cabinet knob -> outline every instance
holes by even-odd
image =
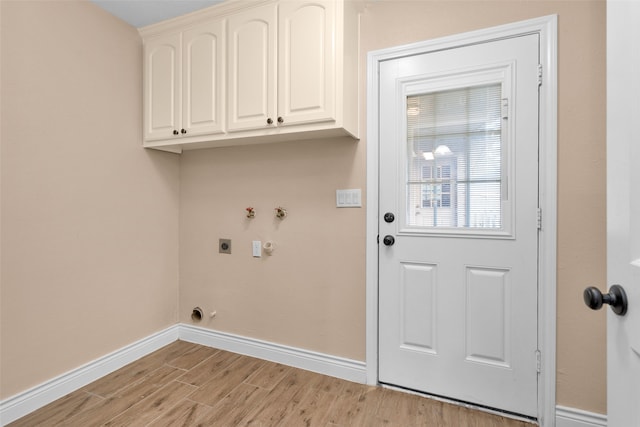
[[[273,124],[273,120],[270,118],[267,119],[267,124],[269,125]]]
[[[188,132],[184,129],[180,129],[182,130],[180,131],[182,134],[186,134]]]
[[[173,135],[177,135],[180,133],[176,130],[173,130]]]
[[[284,121],[283,117],[278,117],[277,120],[278,123],[282,124]]]

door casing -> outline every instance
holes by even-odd
[[[378,384],[378,219],[379,193],[378,183],[379,173],[379,92],[379,63],[387,60],[461,46],[488,42],[499,39],[535,33],[539,34],[540,42],[541,85],[539,92],[539,206],[541,210],[541,227],[539,235],[538,272],[539,283],[538,302],[538,341],[541,354],[540,373],[538,385],[538,420],[541,426],[555,426],[556,336],[556,297],[557,185],[557,14],[543,17],[451,36],[369,52],[367,74],[367,232],[366,243],[366,364],[368,384]]]

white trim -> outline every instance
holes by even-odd
[[[179,339],[267,360],[363,384],[367,378],[365,363],[301,349],[183,324],[179,324],[168,328],[82,366],[24,392],[0,402],[0,425],[8,424],[130,363]],[[556,413],[556,427],[607,427],[607,416],[567,407],[557,406]]]
[[[542,65],[543,83],[540,89],[540,132],[539,191],[540,207],[544,216],[539,238],[539,349],[542,355],[540,379],[538,387],[538,418],[541,426],[551,427],[555,426],[556,334],[556,298],[557,182],[557,15],[543,17],[472,32],[376,51],[368,52],[367,87],[367,183],[366,258],[366,360],[367,384],[378,384],[378,235],[379,175],[378,92],[379,80],[378,71],[380,62],[396,58],[466,45],[476,44],[503,38],[535,33],[540,35],[540,61]]]
[[[180,329],[180,339],[186,341],[283,364],[294,367],[354,382],[366,383],[366,376],[365,363],[363,362],[278,344],[241,336],[183,324]]]
[[[366,379],[365,363],[344,358],[259,340],[183,324],[177,324],[59,376],[21,393],[0,402],[0,425],[4,426],[118,369],[179,339],[186,341],[271,361],[302,369],[359,383],[365,383]]]
[[[556,427],[607,427],[607,416],[578,409],[558,405],[556,408]]]
[[[6,425],[82,387],[120,368],[177,340],[179,332],[178,324],[149,336],[52,379],[21,393],[6,399],[0,402],[0,425]]]

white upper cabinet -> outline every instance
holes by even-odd
[[[141,29],[145,45],[145,146],[179,152],[185,149],[203,148],[302,139],[347,136],[358,138],[358,3],[346,0],[247,1],[231,0],[196,13]]]
[[[181,34],[172,34],[167,36],[158,37],[148,41],[145,46],[145,68],[144,85],[145,99],[144,136],[146,141],[158,139],[164,139],[172,136],[173,131],[179,130],[182,124],[181,89]]]
[[[250,9],[233,15],[228,20],[228,127],[229,131],[264,129],[268,126],[268,121],[274,122],[276,112],[277,40],[277,7],[274,3],[264,6]]]
[[[225,48],[223,21],[219,20],[195,27],[183,32],[156,36],[145,41],[145,142],[160,140],[164,141],[168,140],[173,141],[191,136],[215,134],[224,132],[224,80],[223,57]]]
[[[183,88],[183,125],[189,135],[196,135],[220,133],[224,131],[224,94],[224,51],[225,47],[223,21],[215,21],[183,32],[183,74],[182,78]]]
[[[336,32],[336,2],[327,0],[315,2],[282,2],[279,9],[278,66],[278,117],[284,119],[277,122],[286,126],[302,123],[329,121],[335,121],[336,83],[336,48],[333,37]]]
[[[335,3],[331,1],[309,3],[286,1],[279,4],[271,4],[246,11],[229,18],[229,130],[233,131],[276,127],[324,121],[335,121],[335,48],[332,40],[335,30]]]

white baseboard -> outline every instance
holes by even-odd
[[[120,368],[177,340],[179,335],[179,324],[170,327],[77,368],[0,402],[0,425],[4,426],[84,386]]]
[[[4,426],[130,363],[179,339],[190,342],[234,352],[359,383],[366,383],[366,363],[358,361],[221,332],[189,325],[179,324],[168,328],[39,385],[0,402],[0,425]],[[599,414],[562,406],[556,406],[556,427],[607,427],[607,416]]]
[[[578,409],[561,406],[556,406],[556,427],[607,427],[607,416]]]
[[[183,324],[178,324],[143,339],[39,385],[0,402],[0,426],[4,426],[106,375],[179,339],[199,344],[271,361],[347,380],[362,383],[366,383],[366,370],[364,362],[357,361],[239,336]]]
[[[180,339],[186,341],[271,361],[298,368],[363,384],[366,383],[366,366],[365,362],[358,361],[273,343],[188,325],[182,324],[180,330]]]

